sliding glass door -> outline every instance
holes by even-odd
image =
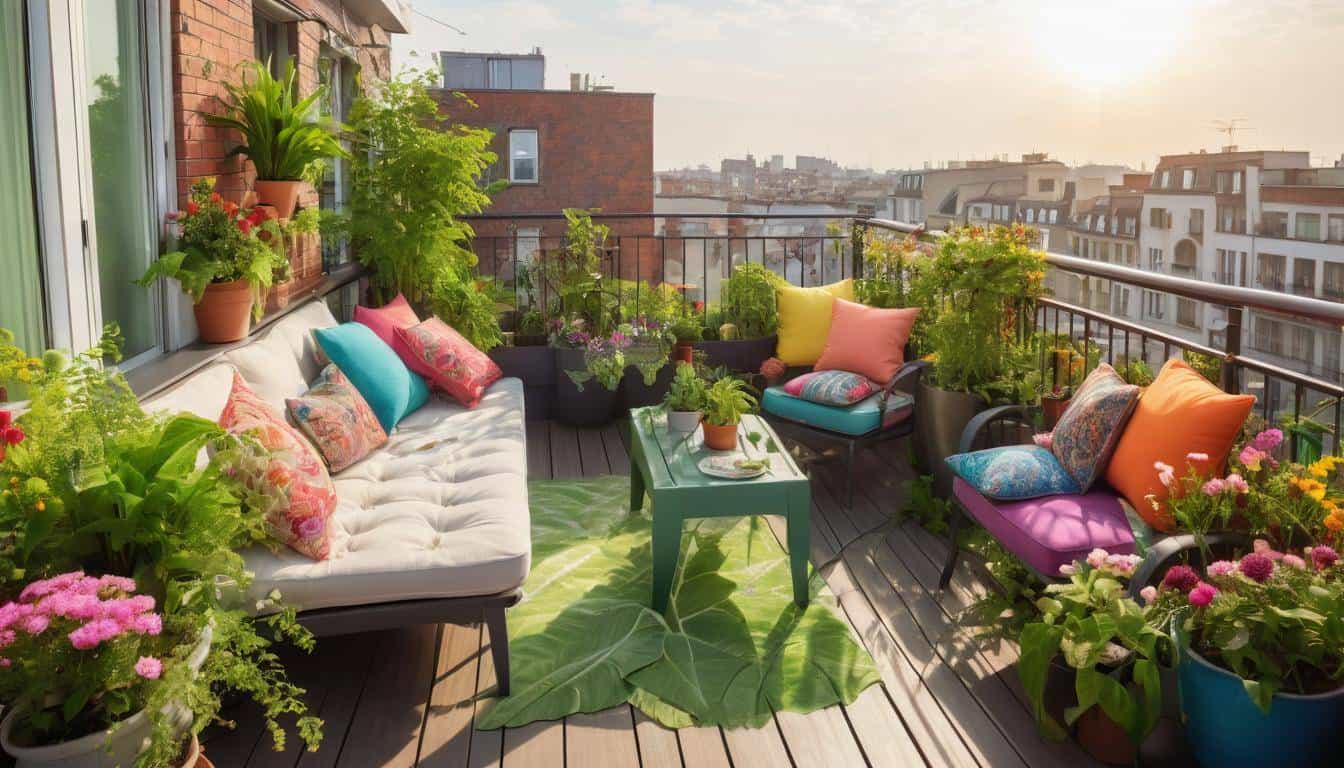
[[[40,253],[38,248],[36,208],[33,184],[26,53],[25,11],[23,2],[0,2],[0,114],[5,116],[0,122],[0,238],[0,327],[13,333],[19,346],[30,353],[37,353],[48,344],[43,297]]]

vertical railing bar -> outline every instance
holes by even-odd
[[[1305,391],[1305,385],[1299,381],[1294,385],[1293,423],[1296,424],[1301,415]],[[1295,435],[1291,441],[1290,452],[1291,461],[1298,461],[1298,441]]]

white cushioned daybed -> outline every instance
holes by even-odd
[[[250,604],[278,589],[283,602],[298,609],[300,620],[317,635],[341,634],[422,623],[488,623],[501,695],[508,692],[507,631],[503,612],[520,598],[520,587],[530,568],[530,517],[528,507],[523,384],[507,377],[490,386],[479,406],[469,410],[438,392],[423,407],[404,418],[379,450],[332,477],[339,502],[331,521],[330,559],[318,562],[281,546],[279,553],[257,546],[243,553],[255,578],[247,595]],[[281,414],[285,412],[285,398],[302,395],[320,371],[311,330],[338,324],[323,301],[312,301],[283,318],[258,337],[145,402],[149,410],[187,411],[217,421],[229,395],[234,370]]]

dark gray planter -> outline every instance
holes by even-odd
[[[959,452],[959,446],[963,431],[974,416],[987,407],[985,400],[977,395],[941,389],[927,385],[922,379],[917,387],[916,406],[918,417],[916,421],[916,434],[917,450],[925,471],[935,477],[935,489],[944,499],[951,496],[953,473],[945,462],[946,458]]]
[[[669,389],[674,375],[674,365],[670,362],[659,370],[652,386],[645,384],[643,375],[637,367],[627,368],[620,387],[622,408],[628,409],[661,404]]]
[[[556,350],[547,346],[498,347],[490,352],[490,356],[503,371],[504,376],[518,378],[524,382],[526,415],[528,420],[539,421],[549,418],[554,394],[556,374]]]
[[[756,339],[725,341],[701,341],[695,343],[695,348],[705,351],[709,366],[724,366],[734,373],[758,373],[762,363],[775,354],[777,337],[773,335]]]
[[[619,384],[615,390],[610,390],[593,380],[585,382],[581,391],[565,371],[579,371],[585,368],[584,349],[555,349],[554,394],[550,417],[568,426],[598,426],[606,424],[616,417],[621,398],[621,389]]]

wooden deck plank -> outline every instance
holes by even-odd
[[[425,625],[394,630],[382,634],[366,686],[336,765],[340,767],[363,768],[374,765],[395,768],[415,766],[435,664],[437,625]]]
[[[640,709],[634,708],[633,713],[642,768],[682,768],[683,764],[677,735],[677,731],[665,727],[648,717]]]
[[[324,722],[324,739],[317,752],[302,752],[297,762],[298,768],[329,768],[335,765],[343,747],[346,736],[350,731],[383,633],[362,633],[353,635],[319,639],[316,650],[320,666],[332,679],[331,686],[323,700],[319,715]]]
[[[552,476],[556,478],[576,478],[584,476],[579,450],[578,432],[575,428],[552,422],[550,428]]]
[[[284,661],[287,675],[290,682],[305,689],[304,699],[310,714],[320,717],[324,702],[335,681],[328,675],[323,673],[324,656],[339,658],[342,652],[353,646],[351,636],[332,637],[325,647],[320,646],[311,653],[305,653],[293,648],[282,649],[277,653]],[[287,714],[280,721],[286,732],[285,748],[281,751],[274,750],[274,741],[269,734],[263,734],[256,744],[246,764],[248,768],[293,768],[306,747],[295,729],[296,717]],[[357,677],[361,672],[355,669],[354,673]]]
[[[638,768],[640,763],[635,731],[629,704],[593,713],[570,715],[565,720],[566,765],[600,768]]]
[[[776,712],[776,719],[797,765],[863,766],[866,762],[840,706],[832,706],[806,714],[783,711]]]
[[[611,473],[619,475],[628,475],[630,471],[630,465],[627,448],[624,441],[628,436],[623,439],[622,432],[628,430],[628,421],[614,421],[601,429],[601,434]]]
[[[864,691],[849,705],[845,706],[845,712],[869,763],[877,768],[904,768],[925,763],[923,757],[914,743],[894,706],[882,686],[872,686]]]
[[[458,768],[467,764],[469,760],[481,638],[481,626],[442,625],[435,675],[419,751],[418,765],[427,767]]]
[[[584,476],[590,477],[606,475],[611,472],[600,428],[576,429],[579,443],[579,456]]]
[[[489,691],[495,686],[496,682],[488,627],[481,625],[480,630],[480,647],[478,661],[478,673],[475,690],[477,697],[473,709],[473,728],[471,732],[468,768],[499,768],[502,764],[504,737],[503,729],[488,731],[474,730],[474,724],[481,714],[486,703],[481,698],[483,693]]]
[[[734,768],[773,768],[790,765],[791,760],[777,722],[773,720],[760,728],[743,728],[723,729],[723,733]],[[808,765],[800,762],[799,765]]]
[[[695,726],[679,729],[677,733],[684,763],[688,768],[732,768],[725,747],[721,730],[713,726]]]
[[[552,476],[550,449],[549,422],[535,421],[528,421],[526,425],[526,450],[528,475],[529,479],[547,478]]]

